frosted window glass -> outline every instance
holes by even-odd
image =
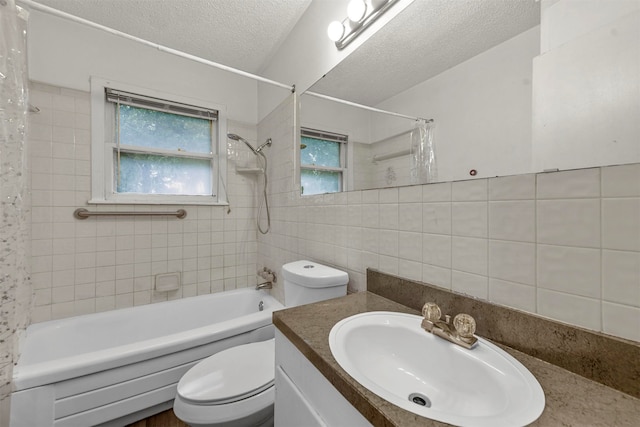
[[[340,159],[340,149],[341,144],[338,142],[329,141],[302,136],[301,143],[307,147],[301,149],[301,165],[310,165],[341,168]]]
[[[120,105],[119,111],[120,139],[120,144],[156,148],[175,151],[179,150],[188,152],[205,153],[211,153],[212,129],[212,124],[210,120],[174,114],[126,105]]]
[[[339,172],[323,171],[317,170],[301,169],[301,178],[302,194],[307,195],[319,194],[336,192],[340,192],[341,173]]]
[[[211,161],[207,159],[196,159],[176,157],[167,157],[149,154],[141,154],[121,152],[120,157],[120,180],[116,179],[115,185],[118,193],[164,194],[181,195],[212,195],[212,180]],[[117,165],[117,157],[115,161]]]

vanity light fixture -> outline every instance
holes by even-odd
[[[353,22],[358,23],[364,18],[367,10],[367,3],[363,0],[351,0],[347,7],[347,16],[349,20]]]
[[[347,17],[342,22],[338,21],[334,21],[329,24],[327,32],[330,39],[335,42],[336,47],[341,51],[353,40],[387,10],[399,0],[351,0],[348,5],[347,10]]]

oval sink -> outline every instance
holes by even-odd
[[[346,318],[334,325],[329,336],[330,347],[334,357],[341,367],[359,383],[380,397],[402,408],[424,417],[454,425],[485,427],[526,425],[537,419],[544,409],[545,401],[543,390],[533,375],[519,362],[500,348],[481,338],[473,348],[469,350],[427,332],[421,328],[422,317],[408,314],[392,312],[368,312]]]

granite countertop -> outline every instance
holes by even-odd
[[[390,311],[420,314],[415,310],[370,292],[363,292],[332,300],[283,310],[273,313],[274,324],[311,362],[353,406],[357,409],[375,426],[442,426],[446,424],[424,418],[402,409],[377,396],[352,379],[337,363],[331,353],[328,340],[329,332],[335,323],[354,314],[372,311]],[[543,388],[546,400],[545,409],[540,418],[530,425],[538,426],[637,426],[640,419],[640,399],[624,393],[508,347],[499,345],[531,371]]]

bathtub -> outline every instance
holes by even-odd
[[[284,307],[263,290],[243,289],[232,291],[39,323],[29,326],[20,345],[20,358],[14,370],[11,406],[11,427],[82,426],[104,425],[115,426],[125,425],[171,407],[178,381],[187,370],[202,359],[232,346],[273,338],[272,312]]]

